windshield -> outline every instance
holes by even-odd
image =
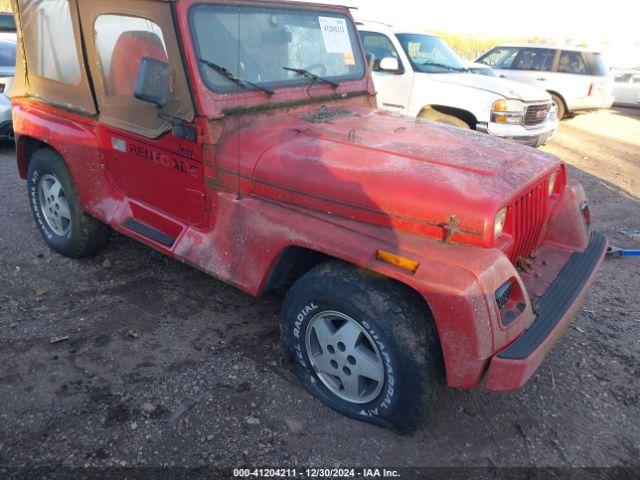
[[[303,10],[241,6],[199,5],[192,8],[190,21],[201,73],[207,85],[214,91],[225,93],[262,86],[269,89],[313,83],[322,84],[328,80],[333,83],[362,79],[366,71],[355,29],[351,20],[341,14]],[[313,75],[303,75],[302,69]],[[230,74],[224,74],[222,69],[226,70]]]
[[[397,34],[397,37],[410,60],[415,70],[426,73],[449,73],[453,72],[466,71],[465,67],[454,51],[440,38],[426,35],[410,34]]]

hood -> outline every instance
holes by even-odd
[[[240,134],[242,174],[249,179],[251,193],[261,197],[359,221],[408,232],[443,238],[443,234],[454,232],[450,239],[463,243],[490,246],[495,214],[517,195],[561,164],[559,159],[533,149],[478,133],[429,122],[420,122],[394,113],[367,109],[337,110],[333,118],[325,122],[315,123],[296,117],[246,128]],[[228,159],[220,158],[221,163],[232,167],[234,160],[230,154]]]
[[[551,100],[550,95],[545,91],[537,87],[521,83],[488,76],[469,73],[453,73],[449,74],[430,74],[431,80],[479,89],[491,92],[509,99],[517,99],[529,102]]]

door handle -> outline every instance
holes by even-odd
[[[502,74],[500,75],[499,76],[499,77],[504,79],[505,77],[506,79],[506,75]]]
[[[537,81],[547,81],[547,79],[543,77],[539,77],[541,78],[537,78]]]

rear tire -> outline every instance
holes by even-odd
[[[393,281],[358,269],[340,262],[329,262],[315,268],[301,278],[289,291],[283,304],[281,323],[282,344],[285,360],[310,393],[334,410],[352,418],[405,432],[411,431],[418,427],[437,402],[444,376],[443,360],[438,337],[429,310],[418,295]]]
[[[30,205],[36,224],[48,246],[60,254],[73,258],[80,258],[94,256],[103,250],[108,244],[111,231],[107,226],[85,213],[70,174],[62,157],[52,149],[44,148],[36,151],[30,159],[27,184]]]
[[[552,100],[554,104],[555,104],[557,108],[557,112],[558,120],[563,120],[566,116],[566,109],[563,101],[559,96],[555,94],[551,94]]]

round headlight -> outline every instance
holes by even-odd
[[[497,240],[503,233],[506,221],[507,215],[507,207],[498,212],[495,219],[494,228],[494,240]]]
[[[557,183],[558,177],[558,172],[554,172],[551,176],[549,182],[549,188],[548,193],[550,197],[554,194]]]

